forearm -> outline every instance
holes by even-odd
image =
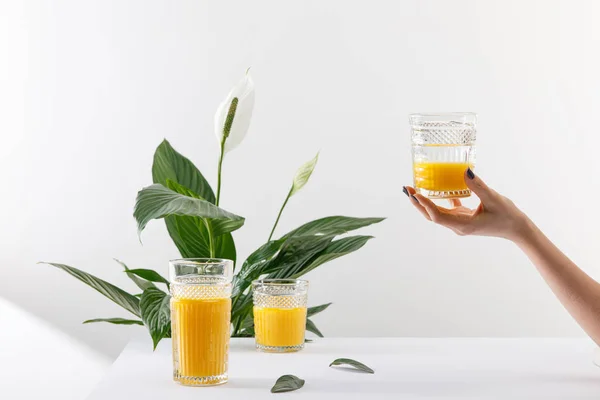
[[[515,242],[519,246],[532,262],[560,301],[567,310],[594,341],[600,345],[600,284],[591,278],[554,245],[532,222],[528,221],[527,227]]]

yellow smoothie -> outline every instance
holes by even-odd
[[[171,299],[171,311],[174,369],[174,379],[184,384],[195,385],[209,385],[221,383],[227,380],[227,370],[230,329],[231,299],[227,297],[206,297],[213,293],[209,292],[210,288],[202,287],[189,287],[178,296]]]
[[[464,173],[470,165],[467,163],[427,162],[421,163],[414,163],[413,167],[415,187],[431,191],[452,191],[467,190],[468,188],[465,183]]]
[[[276,347],[299,346],[303,345],[305,338],[305,332],[307,313],[306,307],[288,308],[274,308],[254,307],[254,318],[256,343],[263,346]]]

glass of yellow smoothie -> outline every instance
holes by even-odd
[[[170,261],[171,320],[172,326],[173,361],[173,379],[181,384],[193,386],[210,386],[225,383],[228,379],[228,358],[230,331],[231,297],[233,270],[233,261],[224,259],[181,259]]]
[[[477,120],[476,113],[430,113],[428,114],[410,114],[409,119],[411,131],[414,188],[423,195],[435,199],[468,197],[471,193],[465,183],[464,175],[467,168],[474,169],[475,157],[476,124]]]
[[[253,296],[254,306],[253,310],[256,345],[258,350],[268,352],[295,352],[304,348],[307,310],[308,281],[293,279],[265,279],[253,281]]]

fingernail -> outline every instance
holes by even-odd
[[[467,170],[467,175],[469,179],[474,179],[475,175],[471,169],[470,170],[470,166]]]
[[[409,196],[409,194],[405,186],[403,186],[403,193],[407,196]]]
[[[413,195],[409,196],[411,197],[413,201],[414,201],[418,204],[420,204],[418,199]]]

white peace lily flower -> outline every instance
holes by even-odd
[[[225,138],[224,149],[224,153],[231,151],[240,144],[246,135],[249,127],[254,105],[254,83],[248,71],[240,81],[229,93],[225,99],[219,106],[215,115],[215,133],[220,147],[223,143]],[[232,113],[233,122],[228,121],[228,114]],[[227,135],[226,123],[232,124]],[[228,136],[223,138],[224,134]]]

